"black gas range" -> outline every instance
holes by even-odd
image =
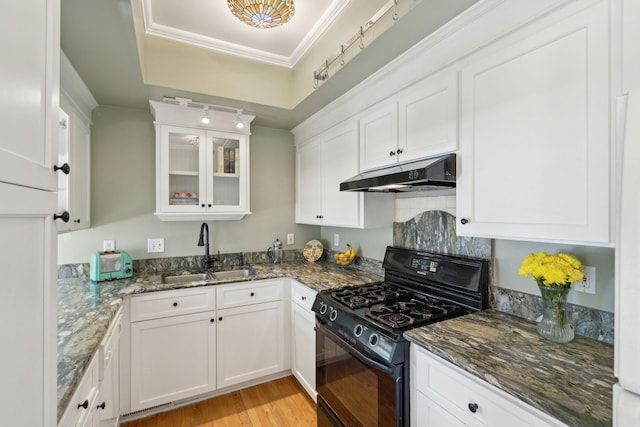
[[[402,335],[407,330],[462,315],[488,307],[488,260],[439,254],[388,246],[383,264],[385,271],[384,281],[354,286],[348,284],[338,289],[323,291],[318,294],[312,308],[316,314],[318,417],[318,426],[403,426],[409,424],[408,351],[409,344]],[[368,390],[369,396],[359,394],[356,399],[353,390]],[[371,406],[369,410],[357,409],[367,405]]]

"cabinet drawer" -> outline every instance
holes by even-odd
[[[243,284],[237,284],[226,286],[220,286],[216,288],[217,294],[217,309],[247,305],[272,301],[282,300],[284,292],[284,280],[270,280],[268,281],[262,281]]]
[[[311,309],[317,293],[318,292],[297,281],[292,281],[292,301],[293,301],[309,309]]]
[[[468,424],[477,424],[495,427],[506,426],[554,426],[565,425],[558,421],[481,380],[474,378],[454,366],[441,361],[424,350],[412,345],[411,357],[413,358],[412,367],[415,371],[415,389],[461,420]],[[475,412],[471,410],[472,404]]]
[[[157,292],[152,294],[132,297],[131,302],[131,322],[146,320],[213,310],[215,309],[215,289],[212,287],[201,287],[203,288],[174,291]]]

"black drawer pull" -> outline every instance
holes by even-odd
[[[106,402],[104,401],[99,405],[98,404],[97,409],[101,409],[104,410],[106,406]]]
[[[86,399],[83,403],[79,404],[78,405],[77,407],[78,409],[81,408],[87,409],[89,405],[88,399],[87,401]]]
[[[469,409],[473,414],[474,412],[475,414],[479,407],[477,403],[469,403],[468,406]]]

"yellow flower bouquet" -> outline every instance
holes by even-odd
[[[530,254],[524,258],[518,271],[520,275],[525,276],[531,275],[533,281],[536,281],[540,286],[553,287],[569,287],[573,283],[583,279],[585,274],[582,264],[575,256],[566,253],[552,254],[548,254],[543,251]]]
[[[584,270],[581,262],[573,255],[562,253],[553,255],[542,252],[528,254],[523,260],[519,269],[519,274],[523,276],[531,275],[532,279],[538,284],[542,298],[542,318],[536,327],[539,334],[545,338],[558,343],[565,343],[573,340],[575,333],[567,320],[566,303],[571,284],[584,278]]]

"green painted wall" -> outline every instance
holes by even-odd
[[[90,253],[102,249],[103,239],[116,239],[116,248],[128,251],[134,259],[199,255],[204,251],[196,245],[201,221],[165,222],[159,220],[153,215],[155,208],[155,134],[150,111],[100,105],[93,113],[91,156],[91,228],[58,235],[58,264],[88,262]],[[292,135],[289,131],[253,126],[250,145],[251,165],[251,214],[240,221],[210,221],[211,251],[232,252],[266,250],[277,236],[286,243],[286,233],[295,233],[295,245],[284,245],[285,249],[301,248],[307,240],[320,238],[320,227],[295,225],[295,151]],[[165,241],[165,253],[147,254],[147,238],[163,237]]]

